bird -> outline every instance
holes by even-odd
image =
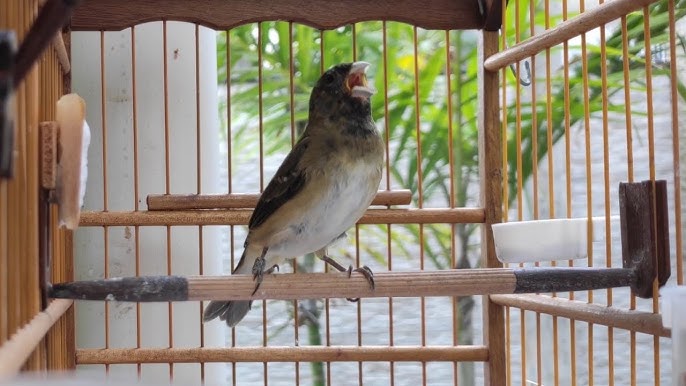
[[[373,272],[366,266],[346,268],[327,255],[327,247],[346,236],[346,231],[358,221],[372,202],[381,181],[384,161],[384,143],[372,117],[370,100],[375,91],[367,82],[366,73],[370,63],[357,61],[335,65],[323,73],[311,91],[307,124],[301,136],[286,157],[262,193],[250,218],[242,256],[231,274],[252,274],[256,284],[253,294],[257,291],[264,276],[277,270],[282,261],[312,253],[339,271],[351,273],[355,271],[364,275],[373,290],[374,286]],[[203,312],[203,322],[218,318],[231,327],[236,326],[251,309],[252,300],[241,301],[211,301]]]

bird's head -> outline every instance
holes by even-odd
[[[366,71],[370,63],[361,62],[347,63],[339,64],[329,69],[320,77],[313,89],[310,100],[310,113],[315,112],[317,110],[335,110],[337,106],[355,110],[362,108],[364,110],[369,110],[370,106],[370,98],[376,91],[367,84]]]

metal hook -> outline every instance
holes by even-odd
[[[527,59],[523,60],[525,73],[525,77],[521,77],[521,72],[518,80],[521,86],[530,86],[532,81],[532,74],[530,61]],[[517,73],[516,69],[515,64],[510,64],[509,66],[514,76],[517,77]],[[509,47],[507,43],[505,43],[505,49],[508,49]]]
[[[530,62],[527,58],[523,62],[524,65],[525,77],[521,77],[522,74],[520,72],[520,77],[518,80],[521,86],[529,86],[531,85],[532,77]],[[514,64],[510,64],[510,68],[514,76],[517,77],[517,73],[516,68]]]

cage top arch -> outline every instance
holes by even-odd
[[[254,1],[234,0],[91,0],[84,2],[75,10],[71,22],[71,30],[120,30],[151,21],[170,20],[196,23],[217,30],[226,30],[247,23],[261,21],[286,20],[305,24],[320,29],[331,29],[356,22],[375,20],[395,21],[408,23],[426,29],[499,29],[499,0],[396,0],[374,1],[346,0],[258,0]]]

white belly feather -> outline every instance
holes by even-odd
[[[322,196],[314,198],[303,207],[300,215],[280,232],[271,239],[267,258],[272,261],[301,256],[324,248],[355,224],[368,207],[377,190],[378,186],[369,187],[370,175],[381,173],[374,167],[360,162],[355,165],[345,177],[339,176],[336,183],[332,183],[330,189],[325,189]]]

